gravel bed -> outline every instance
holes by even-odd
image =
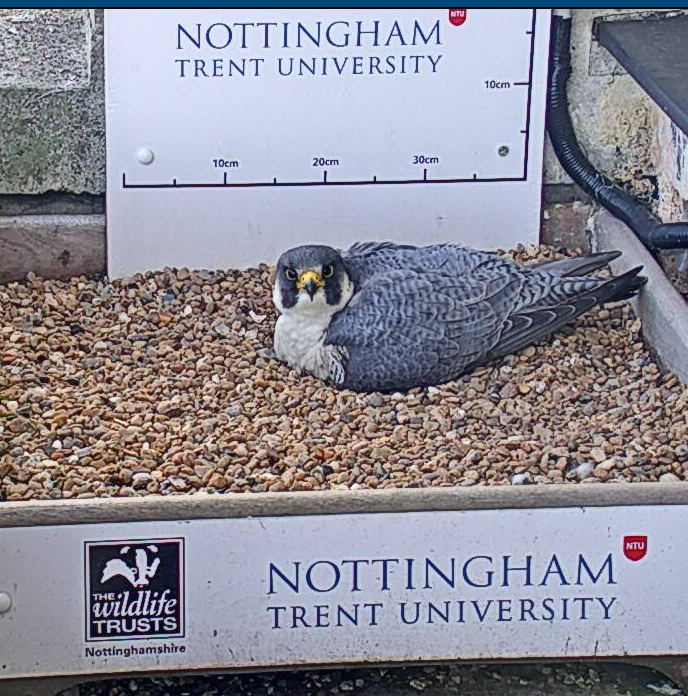
[[[645,668],[607,662],[594,664],[502,665],[470,666],[462,665],[395,668],[384,668],[299,672],[286,672],[220,676],[162,677],[112,680],[81,685],[63,692],[60,696],[582,696],[683,696],[683,692],[661,675]]]
[[[224,272],[170,270],[111,283],[97,279],[50,281],[30,277],[24,282],[0,286],[0,420],[0,499],[71,498],[212,492],[245,492],[330,489],[685,480],[688,464],[688,388],[658,367],[642,340],[641,324],[627,303],[595,310],[549,341],[499,361],[442,387],[390,395],[337,392],[315,379],[301,376],[269,357],[275,317],[270,295],[270,267]],[[531,247],[512,253],[521,262],[560,256],[551,249]]]

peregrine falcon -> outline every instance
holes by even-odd
[[[621,255],[618,251],[523,266],[496,254],[448,244],[419,247],[389,243],[357,243],[344,252],[327,246],[299,246],[284,253],[278,261],[273,299],[280,314],[275,327],[274,348],[277,357],[299,371],[309,373],[339,388],[360,391],[396,391],[445,383],[493,359],[516,352],[550,334],[598,304],[631,298],[645,283],[639,267],[611,279],[587,275]]]

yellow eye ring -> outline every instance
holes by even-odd
[[[334,266],[331,264],[327,264],[323,269],[323,277],[328,278],[332,277],[334,273]]]
[[[297,279],[297,275],[295,271],[291,268],[287,268],[285,271],[285,275],[287,279],[291,281],[295,281]]]

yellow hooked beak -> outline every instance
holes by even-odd
[[[308,270],[301,274],[297,282],[297,286],[299,290],[306,290],[311,299],[312,300],[318,289],[324,287],[324,283],[320,274],[313,270]]]

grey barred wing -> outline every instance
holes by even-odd
[[[421,384],[437,384],[454,378],[467,366],[488,352],[498,342],[502,327],[515,303],[522,281],[519,276],[506,273],[475,274],[462,277],[452,277],[440,274],[403,271],[389,271],[372,278],[354,297],[348,306],[333,319],[326,333],[325,344],[346,349],[345,377],[342,387],[365,391],[406,389]]]
[[[344,262],[355,284],[359,286],[381,274],[394,270],[414,271],[421,274],[428,273],[440,273],[454,278],[476,271],[482,264],[489,263],[497,264],[500,269],[514,268],[513,262],[501,258],[492,253],[473,250],[456,245],[446,244],[418,247],[390,243],[367,242],[354,244],[343,256]]]

